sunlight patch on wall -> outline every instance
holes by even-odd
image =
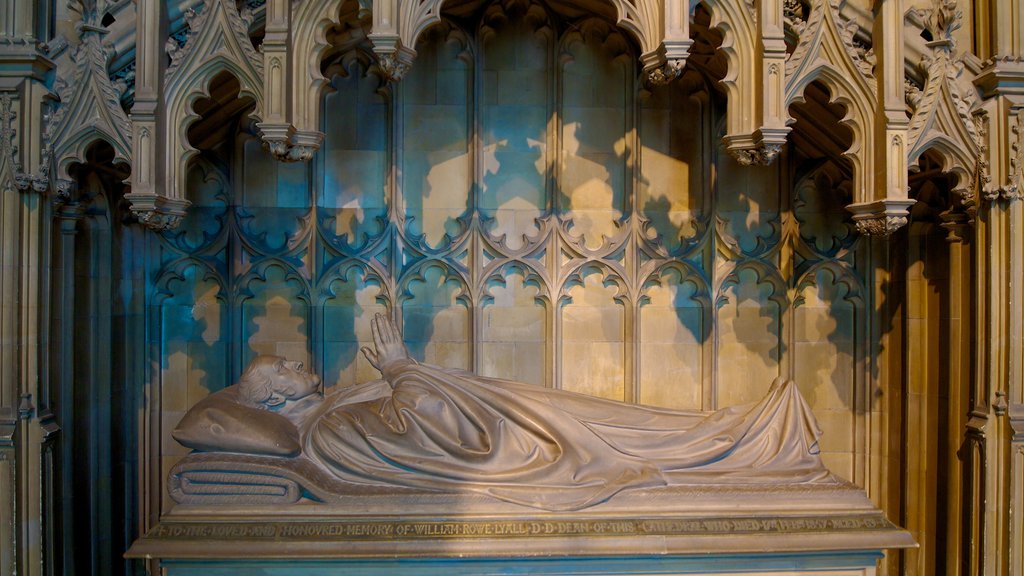
[[[482,310],[482,334],[479,350],[482,360],[480,373],[487,376],[510,379],[545,386],[546,377],[545,372],[549,350],[545,340],[547,310],[537,300],[539,289],[535,286],[527,284],[522,271],[505,272],[490,284],[488,292],[493,301],[486,302]]]
[[[563,389],[622,401],[625,397],[625,373],[624,369],[625,349],[625,309],[615,298],[621,290],[614,283],[607,285],[604,271],[596,267],[589,267],[582,272],[581,282],[570,289],[568,293],[572,301],[561,308],[562,322],[562,347],[561,380]]]
[[[445,236],[456,237],[462,229],[457,219],[468,212],[473,174],[472,157],[470,153],[470,111],[469,88],[472,77],[471,69],[461,55],[466,48],[461,35],[443,24],[426,31],[417,44],[417,62],[398,88],[403,115],[401,181],[402,209],[407,218],[406,227],[411,237],[422,236],[428,247],[435,248],[443,245]]]
[[[758,273],[749,268],[742,268],[735,273],[735,282],[727,287],[724,294],[729,300],[720,308],[716,325],[718,342],[717,353],[717,406],[724,407],[756,401],[763,397],[774,378],[779,375],[778,364],[781,335],[781,309],[773,297],[777,288],[768,282],[759,282]]]
[[[325,300],[322,309],[324,380],[325,388],[336,385],[351,386],[378,379],[380,375],[359,350],[363,346],[373,347],[371,324],[375,314],[387,314],[387,307],[378,300],[382,293],[380,283],[362,273],[354,266],[332,283],[329,288],[335,295]]]
[[[645,293],[649,300],[640,309],[640,366],[639,399],[642,404],[674,408],[702,409],[702,390],[704,311],[700,302],[695,299],[696,287],[692,282],[683,282],[673,270],[661,275],[660,283],[649,288]]]

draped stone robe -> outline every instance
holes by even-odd
[[[385,369],[385,379],[330,395],[302,427],[305,454],[345,481],[364,484],[386,484],[449,492],[468,491],[482,493],[499,499],[546,510],[576,510],[600,503],[623,489],[681,484],[752,484],[814,482],[831,478],[818,456],[817,441],[820,432],[810,410],[793,383],[777,379],[760,402],[710,412],[671,410],[639,406],[403,360]]]

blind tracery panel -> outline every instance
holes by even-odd
[[[328,386],[357,384],[377,377],[358,349],[370,343],[369,320],[375,312],[391,313],[402,321],[409,350],[422,360],[502,377],[660,406],[709,409],[761,397],[775,376],[793,370],[829,429],[841,431],[824,446],[828,457],[851,471],[863,330],[855,321],[864,306],[854,238],[842,211],[842,173],[834,168],[801,168],[792,187],[785,161],[761,170],[737,167],[716,143],[720,114],[701,76],[691,72],[667,87],[647,88],[638,83],[633,46],[614,26],[595,18],[571,19],[535,2],[492,3],[475,19],[447,21],[422,35],[415,67],[397,87],[383,85],[367,45],[350,48],[331,68],[337,72],[323,101],[325,145],[311,164],[280,165],[243,132],[236,145],[207,155],[193,165],[190,196],[196,207],[179,232],[164,235],[152,277],[166,323],[185,306],[202,306],[223,329],[209,344],[229,359],[219,372],[204,367],[216,354],[191,354],[176,334],[165,334],[161,350],[167,379],[190,366],[223,379],[203,378],[209,391],[233,382],[251,356],[272,351],[311,362]],[[214,334],[200,325],[171,332]]]

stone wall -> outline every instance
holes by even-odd
[[[186,452],[168,436],[178,420],[199,398],[233,382],[256,354],[277,354],[312,364],[329,387],[355,385],[377,377],[358,349],[370,343],[369,320],[378,311],[399,319],[412,356],[427,362],[630,402],[704,410],[755,401],[778,375],[796,379],[825,432],[821,446],[826,462],[839,475],[863,483],[868,396],[863,249],[843,208],[850,200],[848,172],[829,160],[808,158],[795,147],[770,167],[740,167],[719,143],[725,102],[700,73],[663,87],[647,88],[638,81],[635,50],[621,33],[597,17],[568,18],[540,5],[491,5],[474,24],[448,22],[425,33],[417,47],[417,64],[399,86],[385,87],[364,44],[338,57],[331,92],[323,99],[325,144],[310,164],[283,164],[272,159],[240,118],[237,136],[207,148],[189,170],[190,212],[176,231],[162,233],[151,255],[153,339],[160,355],[164,474]]]

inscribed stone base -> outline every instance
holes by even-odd
[[[556,574],[787,574],[872,575],[883,550],[916,546],[908,533],[890,523],[854,485],[840,483],[764,486],[670,487],[622,492],[608,501],[580,512],[544,512],[472,494],[411,493],[362,495],[338,504],[303,502],[286,506],[177,506],[129,550],[128,557],[158,559],[171,576],[224,576],[235,574],[307,576],[333,574],[486,574],[503,573]]]

